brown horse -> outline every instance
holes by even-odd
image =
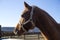
[[[14,31],[15,34],[21,35],[26,32],[30,29],[33,29],[35,27],[39,28],[44,36],[45,36],[47,40],[60,40],[60,24],[57,23],[47,12],[41,9],[36,6],[31,6],[29,5],[25,2],[24,1],[25,9],[22,15],[21,14],[21,18]]]

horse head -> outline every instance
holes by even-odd
[[[32,17],[34,12],[32,11],[34,11],[34,7],[33,7],[29,5],[25,2],[24,3],[25,9],[22,14],[21,17],[21,18],[14,31],[15,34],[19,34],[20,35],[28,31],[29,29],[33,29],[35,27],[35,23],[34,25]]]

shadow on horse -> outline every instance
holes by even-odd
[[[20,35],[24,34],[26,32],[30,29],[34,29],[35,27],[39,28],[41,32],[45,38],[45,40],[60,40],[60,24],[57,23],[47,12],[36,6],[32,6],[28,5],[25,1],[24,3],[25,9],[22,14],[21,17],[20,21],[19,22],[14,30],[14,33]]]

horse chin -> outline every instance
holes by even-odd
[[[31,30],[35,28],[36,27],[32,25],[30,29]]]
[[[24,31],[18,31],[17,34],[18,35],[20,36],[24,34]]]

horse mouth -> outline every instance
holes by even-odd
[[[16,35],[17,35],[17,32],[14,31],[13,33]]]

